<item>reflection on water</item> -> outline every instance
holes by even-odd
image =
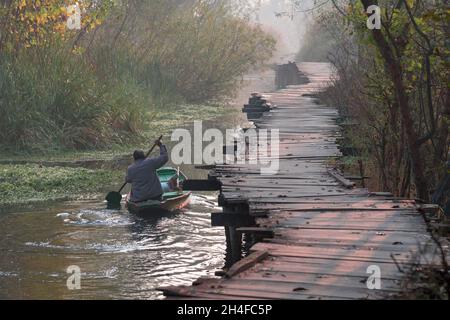
[[[210,223],[210,213],[218,209],[215,202],[216,196],[193,195],[191,207],[181,212],[148,218],[134,216],[124,210],[118,211],[104,210],[105,203],[83,203],[73,204],[70,209],[51,209],[39,212],[0,214],[0,298],[59,299],[115,299],[119,298],[136,299],[148,299],[161,298],[161,294],[154,289],[159,286],[189,284],[200,276],[213,276],[214,271],[220,269],[224,263],[225,242],[223,228],[211,228]],[[66,284],[68,276],[66,270],[69,265],[78,265],[81,270],[81,290],[68,290]]]
[[[156,299],[162,296],[155,288],[161,286],[190,284],[200,276],[212,276],[214,271],[223,267],[225,255],[225,241],[223,228],[211,228],[210,223],[210,213],[219,209],[215,203],[217,195],[193,195],[191,207],[179,213],[146,219],[132,215],[125,211],[109,211],[104,209],[105,203],[93,202],[64,203],[62,208],[52,208],[45,210],[34,209],[30,212],[5,213],[0,215],[0,298],[56,299]],[[250,92],[267,91],[273,87],[273,73],[269,71],[272,77],[266,75],[262,78],[247,79],[239,95],[235,100],[236,104],[227,115],[203,123],[204,128],[230,129],[251,126],[240,109],[247,100]],[[69,291],[65,283],[69,275],[66,271],[72,264],[81,268],[81,290]],[[191,165],[184,165],[179,168],[191,179],[206,179],[207,172],[196,169]],[[132,157],[113,165],[125,169]],[[165,136],[164,140],[170,147],[175,143]],[[123,182],[119,181],[110,190],[117,189]]]

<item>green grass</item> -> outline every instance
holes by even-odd
[[[71,199],[76,199],[90,194],[94,195],[109,190],[110,186],[115,185],[123,178],[123,172],[103,170],[91,170],[82,168],[42,167],[38,165],[0,165],[0,207],[14,205],[26,204],[32,202],[41,202],[54,200]]]
[[[201,120],[205,121],[213,119],[234,111],[234,109],[221,105],[183,105],[181,106],[177,106],[167,107],[165,111],[158,113],[150,124],[145,133],[146,138],[152,138],[156,131],[166,135],[170,135],[173,129],[188,125],[195,120]]]
[[[67,34],[64,38],[49,32],[41,32],[42,39],[28,47],[30,41],[15,17],[17,11],[14,4],[0,19],[18,36],[5,38],[0,55],[0,107],[3,115],[0,119],[0,148],[6,152],[23,154],[22,150],[33,156],[38,153],[51,155],[92,153],[101,154],[106,150],[121,152],[131,146],[145,146],[160,133],[167,133],[192,119],[206,119],[202,115],[221,115],[215,102],[228,100],[241,86],[243,76],[250,70],[263,65],[270,58],[276,43],[275,39],[259,27],[235,15],[235,11],[228,4],[218,5],[195,1],[181,7],[173,1],[155,0],[126,4],[118,3],[102,12],[103,20],[92,13],[100,23],[92,32]]]
[[[16,165],[0,164],[0,209],[12,206],[40,203],[51,201],[69,200],[83,198],[93,198],[113,189],[111,186],[115,186],[123,180],[124,171],[61,167],[41,167],[35,164]],[[155,115],[144,132],[145,140],[151,141],[159,134],[164,134],[166,140],[170,140],[170,135],[173,129],[189,125],[195,120],[211,120],[236,110],[224,106],[206,105],[186,105],[169,107]],[[0,155],[0,160],[59,161],[73,161],[83,159],[93,159],[106,160],[129,153],[136,148],[144,148],[149,146],[138,142],[137,144],[119,145],[111,145],[111,149],[88,151],[58,150],[48,153],[4,153]]]
[[[67,161],[85,159],[92,159],[107,160],[130,153],[130,150],[141,148],[145,149],[149,147],[149,141],[153,141],[158,135],[163,134],[166,141],[170,139],[170,135],[174,129],[189,125],[195,120],[201,120],[205,121],[215,119],[231,112],[237,112],[236,109],[223,105],[214,105],[182,105],[161,107],[159,112],[147,114],[146,126],[140,138],[134,143],[114,144],[110,144],[108,148],[92,150],[75,150],[67,149],[45,150],[45,152],[13,151],[0,153],[0,161],[13,161],[17,160],[42,161]]]

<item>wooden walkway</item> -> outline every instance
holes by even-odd
[[[403,275],[396,264],[409,263],[421,245],[427,244],[432,250],[435,245],[431,238],[418,204],[413,200],[397,199],[386,193],[371,194],[366,189],[356,188],[331,168],[332,160],[340,154],[335,141],[340,133],[335,121],[337,110],[317,104],[312,94],[325,87],[331,75],[328,64],[316,63],[303,63],[298,66],[308,77],[311,83],[295,86],[265,95],[276,107],[254,123],[258,128],[271,129],[276,128],[280,130],[280,170],[275,176],[262,176],[257,166],[245,165],[224,165],[215,167],[215,175],[223,184],[222,207],[227,208],[222,215],[225,219],[233,214],[232,206],[248,203],[248,209],[243,206],[233,212],[239,215],[239,210],[248,210],[247,214],[255,219],[255,224],[244,225],[228,224],[227,230],[236,234],[246,233],[258,241],[251,248],[250,255],[233,265],[222,278],[200,279],[189,287],[176,287],[160,288],[170,298],[195,299],[368,299],[387,298],[399,292]],[[366,282],[369,276],[367,268],[373,265],[378,266],[381,272],[381,290],[369,290]],[[438,257],[430,255],[430,261]]]

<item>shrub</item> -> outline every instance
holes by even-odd
[[[162,0],[113,2],[83,1],[82,29],[78,31],[68,31],[65,27],[66,14],[61,0],[47,0],[40,4],[18,0],[0,4],[0,23],[7,31],[0,34],[0,104],[1,120],[0,144],[3,148],[35,150],[64,149],[98,149],[139,139],[142,127],[159,110],[168,110],[166,106],[188,102],[203,103],[230,96],[239,84],[240,77],[253,66],[261,64],[272,55],[275,40],[244,19],[236,17],[227,5],[197,1]]]
[[[2,115],[1,119],[0,144],[20,148],[42,149],[50,147],[80,149],[102,147],[110,143],[120,143],[126,141],[132,135],[138,134],[142,126],[143,106],[148,103],[142,91],[137,88],[122,81],[99,79],[81,57],[60,49],[41,48],[28,50],[14,56],[6,54],[0,55],[0,108]]]

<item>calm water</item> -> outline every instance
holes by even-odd
[[[10,212],[0,214],[0,299],[158,299],[163,297],[161,293],[155,289],[160,286],[179,285],[189,285],[201,276],[214,276],[214,272],[221,269],[225,263],[225,239],[223,227],[212,228],[210,217],[212,212],[221,210],[216,204],[217,194],[208,193],[208,195],[194,194],[191,198],[191,204],[188,208],[173,214],[146,219],[130,214],[124,209],[120,211],[105,210],[106,204],[100,201],[92,202],[63,203],[45,210],[34,208],[27,212]],[[243,120],[239,113],[232,113],[228,116],[205,123],[205,127],[226,129],[240,126]],[[66,282],[69,276],[66,269],[73,264],[81,269],[81,290],[68,290]],[[179,168],[191,179],[205,179],[208,171],[195,169],[194,165],[184,165]],[[111,186],[109,190],[117,190],[122,182],[118,181],[118,186]],[[170,147],[175,143],[165,140]],[[123,192],[130,190],[128,185]],[[169,162],[167,166],[175,166]]]
[[[162,295],[154,289],[159,286],[189,284],[200,276],[207,275],[213,276],[214,271],[220,269],[224,263],[225,242],[223,228],[211,228],[210,223],[210,212],[220,209],[215,205],[216,196],[193,195],[191,207],[178,213],[146,219],[132,215],[125,211],[110,211],[104,209],[105,203],[84,203],[65,204],[64,210],[56,208],[40,211],[2,214],[0,218],[0,298],[41,299],[159,299]],[[65,271],[69,265],[78,265],[81,270],[81,290],[68,290],[66,283],[69,276]]]
[[[193,194],[191,206],[180,212],[151,219],[145,219],[129,214],[126,210],[116,211],[105,210],[105,202],[86,202],[64,203],[44,209],[33,208],[28,211],[1,213],[0,218],[0,299],[161,299],[163,294],[154,289],[161,286],[178,285],[188,285],[201,276],[213,276],[215,271],[221,269],[225,262],[225,240],[223,227],[212,228],[210,224],[210,213],[220,209],[216,205],[217,195],[210,193],[206,195]],[[273,86],[273,77],[255,77],[245,80],[248,84],[236,98],[236,106],[239,111],[205,123],[205,127],[225,129],[248,125],[245,116],[239,110],[247,100],[250,92],[267,91]],[[81,290],[68,290],[66,283],[69,276],[66,269],[74,264],[81,269]],[[197,170],[192,166],[182,166],[181,170],[189,177],[195,179],[205,179],[207,171]],[[121,183],[112,187],[115,191]]]

